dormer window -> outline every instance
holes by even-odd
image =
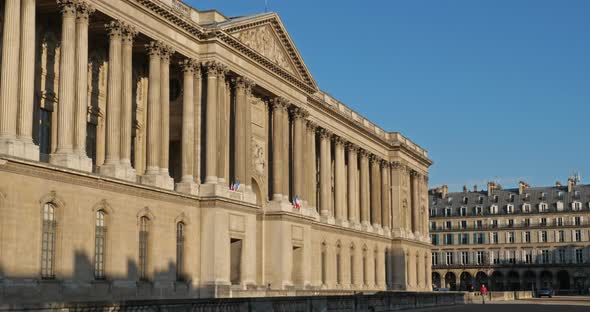
[[[467,214],[467,207],[460,207],[460,216],[466,216]]]
[[[508,204],[506,207],[506,213],[509,214],[515,213],[514,212],[514,205],[512,204]]]
[[[574,211],[581,211],[582,209],[582,203],[578,201],[575,201],[571,203],[572,209]]]
[[[575,199],[579,199],[580,197],[580,192],[578,191],[574,191],[574,197]]]
[[[496,205],[492,205],[490,208],[490,213],[493,214],[498,214],[498,206]]]
[[[495,203],[499,203],[498,202],[499,199],[497,195],[494,195],[493,200]]]
[[[556,205],[557,211],[563,211],[564,209],[564,203],[562,201],[558,201],[557,203],[556,201]]]
[[[468,198],[467,197],[463,197],[463,204],[467,204],[468,202]]]
[[[475,215],[482,215],[483,213],[483,207],[481,206],[476,206],[475,209]]]
[[[558,199],[562,200],[564,197],[564,193],[563,191],[559,191],[558,194]]]
[[[448,197],[447,201],[449,204],[452,203],[453,199],[452,197]]]
[[[430,217],[436,217],[437,215],[436,210],[437,212],[436,208],[431,208],[430,211]]]
[[[541,202],[543,203],[539,203],[539,212],[546,212],[548,211],[548,207],[547,203]]]
[[[483,204],[484,199],[482,199],[484,198],[480,196],[478,199],[478,203],[481,204]]]
[[[452,213],[451,207],[446,207],[444,210],[444,215],[445,217],[449,217],[453,214]]]
[[[544,200],[546,199],[546,193],[545,192],[541,192],[541,199]]]
[[[522,206],[522,211],[525,213],[530,213],[531,211],[531,205],[528,203],[524,203]]]
[[[514,194],[510,194],[509,197],[510,202],[514,202],[515,196]]]

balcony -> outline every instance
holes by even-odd
[[[577,223],[570,221],[565,221],[560,224],[549,223],[545,224],[531,224],[527,225],[523,224],[512,224],[514,225],[507,224],[497,225],[483,224],[482,226],[468,225],[465,227],[458,225],[454,225],[449,228],[441,225],[436,227],[437,228],[430,227],[430,232],[440,232],[463,231],[487,231],[513,229],[521,230],[530,229],[545,229],[566,228],[585,227],[590,226],[590,221],[586,221]]]

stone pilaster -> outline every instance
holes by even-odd
[[[281,140],[280,138],[282,159],[285,160],[281,163],[283,176],[284,178],[282,179],[283,187],[282,185],[283,192],[283,201],[289,203],[291,202],[292,198],[290,198],[291,185],[290,154],[290,120],[288,111],[289,103],[285,101],[285,109],[281,117]]]
[[[20,54],[19,89],[17,136],[22,146],[19,156],[31,160],[39,161],[39,147],[33,143],[32,139],[33,123],[34,89],[35,54],[36,10],[35,4],[36,0],[23,0],[21,4]],[[0,143],[0,154],[2,148]]]
[[[361,223],[362,229],[368,231],[372,231],[372,228],[370,220],[370,200],[369,193],[370,195],[369,178],[369,162],[368,157],[369,155],[367,151],[361,149],[359,153],[361,166],[360,171],[360,185],[359,189],[360,197]]]
[[[384,233],[387,237],[391,235],[391,213],[390,196],[391,192],[390,183],[390,175],[389,177],[390,169],[388,161],[381,161],[381,197],[382,219],[382,225]]]
[[[342,226],[349,226],[346,200],[346,193],[345,152],[344,150],[345,140],[340,137],[334,136],[334,156],[335,162],[334,166],[335,200],[334,207],[336,223]]]
[[[304,200],[308,200],[304,196],[304,176],[305,172],[304,168],[304,155],[305,151],[303,142],[305,131],[304,121],[308,114],[306,110],[296,107],[292,107],[291,112],[293,123],[293,192],[294,196],[298,196]]]
[[[193,147],[194,151],[193,156],[193,174],[195,183],[200,184],[201,182],[201,127],[202,129],[201,120],[201,115],[202,84],[202,75],[201,68],[200,64],[195,64],[194,69],[194,84],[193,88],[194,108],[194,121],[195,125],[194,130],[194,143]]]
[[[395,161],[390,164],[391,172],[390,170],[391,178],[391,192],[392,196],[391,201],[391,217],[392,235],[395,237],[401,237],[403,232],[405,234],[405,211],[403,210],[402,191],[403,165],[400,163]]]
[[[421,202],[422,218],[422,234],[425,241],[427,241],[430,239],[429,230],[429,222],[428,187],[428,175],[422,175],[420,191]]]
[[[331,146],[330,142],[332,134],[331,132],[325,129],[319,129],[318,132],[321,140],[320,145],[320,213],[323,222],[334,223],[334,217],[330,207],[331,197]]]
[[[135,29],[129,25],[125,25],[122,30],[122,87],[120,119],[121,128],[120,147],[120,165],[123,172],[123,178],[130,181],[136,181],[136,172],[131,165],[132,125],[133,116],[132,112],[133,104],[132,93],[133,75],[133,62],[132,58],[133,50],[133,41],[137,33]]]
[[[217,63],[210,61],[205,64],[207,84],[206,115],[206,132],[205,179],[205,184],[217,184],[218,180],[217,165],[217,150],[218,146],[217,137],[217,92],[218,74]]]
[[[307,176],[306,180],[307,182],[303,185],[306,187],[308,196],[308,203],[309,207],[315,208],[317,213],[318,204],[317,206],[317,181],[316,158],[316,135],[315,135],[317,126],[312,122],[308,120],[306,123],[307,138],[306,143],[306,151],[308,156],[308,160],[306,161],[307,167]]]
[[[161,49],[160,90],[160,120],[161,124],[160,153],[159,166],[162,177],[161,179],[163,183],[161,187],[168,189],[174,189],[174,181],[169,175],[169,153],[170,131],[170,59],[175,52],[173,48],[164,44]]]
[[[79,169],[79,157],[74,151],[74,130],[75,108],[74,104],[75,98],[75,66],[76,62],[75,58],[76,54],[75,48],[76,36],[76,1],[68,0],[62,0],[58,1],[62,16],[60,55],[59,93],[58,98],[59,98],[57,119],[57,146],[55,152],[50,155],[50,163],[74,169]],[[2,64],[11,63],[5,59]],[[4,46],[8,43],[4,41]]]
[[[360,229],[360,221],[359,217],[360,213],[359,200],[359,191],[358,187],[359,183],[358,178],[358,146],[357,146],[349,142],[346,146],[348,154],[348,168],[347,166],[348,174],[347,176],[348,180],[347,188],[348,187],[347,193],[348,219],[352,228]]]
[[[194,74],[196,61],[190,59],[186,59],[181,61],[179,65],[183,73],[183,107],[182,124],[181,171],[181,182],[176,185],[176,190],[184,193],[196,195],[198,192],[197,184],[195,184],[193,175],[194,169],[193,167],[194,163],[193,155],[194,151],[194,117]]]
[[[247,128],[251,126],[248,122],[247,114],[248,110],[248,89],[251,88],[251,82],[249,79],[242,77],[237,77],[235,80],[235,102],[234,137],[234,153],[233,157],[234,165],[234,177],[232,177],[232,181],[238,180],[245,186],[251,184],[249,172],[249,157],[247,157],[250,152],[248,143],[251,139],[248,134]],[[240,190],[244,191],[245,187]]]
[[[370,158],[371,164],[371,189],[370,193],[371,205],[371,212],[372,222],[373,228],[380,232],[382,223],[381,206],[381,178],[380,165],[381,159],[373,154]]]
[[[244,156],[245,170],[244,183],[247,191],[252,192],[252,174],[253,162],[252,139],[252,116],[251,105],[252,91],[255,85],[254,81],[247,79],[245,87],[245,113],[244,111],[245,117],[245,146],[244,148],[245,152]]]
[[[17,135],[16,123],[17,119],[18,87],[18,79],[14,79],[14,75],[19,72],[19,63],[21,16],[21,0],[6,0],[4,6],[3,44],[2,45],[2,62],[0,86],[0,154],[5,154],[13,156],[20,156],[16,135]]]

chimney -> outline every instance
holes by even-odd
[[[464,185],[463,188],[463,192],[466,193],[468,192],[468,189],[466,185]]]
[[[494,193],[496,187],[496,183],[491,181],[489,183],[488,181],[487,190],[487,195],[490,196]]]
[[[441,193],[442,197],[442,198],[446,198],[448,195],[448,184],[447,186],[446,184],[441,187],[442,191]]]
[[[562,183],[560,181],[556,181],[555,186],[558,187],[562,187]]]
[[[478,191],[478,186],[479,185],[475,184],[473,190],[473,192],[477,193]]]
[[[575,180],[573,178],[569,178],[568,181],[568,191],[569,193],[573,192],[574,187],[576,184]]]
[[[525,189],[529,188],[529,186],[526,182],[522,181],[520,181],[519,184],[519,195],[522,195],[523,194]]]

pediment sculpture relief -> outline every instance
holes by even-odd
[[[292,74],[296,73],[291,63],[289,55],[284,50],[282,45],[269,24],[264,26],[248,29],[234,34],[232,35],[248,46],[274,62]]]

